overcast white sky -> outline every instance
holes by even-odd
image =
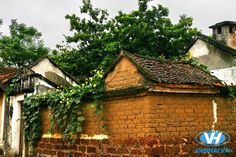
[[[4,24],[0,29],[0,31],[7,35],[8,31],[8,26],[11,19],[18,19],[18,22],[27,24],[27,25],[36,27],[43,34],[43,38],[45,42],[45,45],[51,48],[55,48],[55,44],[60,44],[62,40],[64,40],[63,34],[69,34],[69,25],[68,21],[64,18],[66,14],[70,14],[75,13],[79,16],[79,9],[82,0],[0,0],[0,16],[3,20]],[[169,0],[154,0],[151,4],[161,4],[169,8],[170,13],[170,17],[175,23],[178,19],[179,15],[186,14],[194,18],[194,26],[201,30],[204,34],[208,35],[212,33],[208,27],[209,26],[219,22],[226,20],[236,21],[235,6],[236,8],[236,0]],[[128,12],[137,8],[137,0],[91,0],[95,7],[103,8],[104,9],[108,9],[110,15],[115,15],[117,11],[121,10],[127,12]]]

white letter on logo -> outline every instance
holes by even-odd
[[[222,133],[221,132],[217,134],[219,135],[215,136],[215,132],[212,132],[210,137],[209,138],[208,133],[204,132],[204,134],[207,144],[212,144],[213,140],[215,140],[215,143],[213,144],[218,144],[220,140]]]

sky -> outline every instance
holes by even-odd
[[[0,19],[2,19],[4,23],[0,30],[4,34],[9,34],[8,27],[10,23],[11,19],[17,19],[19,23],[24,23],[29,26],[32,26],[38,29],[42,34],[42,38],[44,41],[46,46],[52,49],[55,48],[55,44],[60,44],[64,39],[64,35],[68,35],[72,32],[69,31],[69,21],[65,19],[65,15],[70,14],[76,14],[80,16],[79,8],[82,4],[82,0],[0,0]],[[171,19],[175,24],[178,20],[180,15],[186,14],[194,19],[193,26],[201,30],[203,34],[210,35],[211,31],[208,27],[218,22],[225,21],[225,20],[236,21],[235,8],[236,4],[235,0],[166,0],[153,0],[150,4],[152,5],[161,4],[169,9]],[[120,10],[125,12],[129,12],[138,8],[137,0],[91,0],[93,5],[98,8],[107,9],[110,15],[113,16]]]

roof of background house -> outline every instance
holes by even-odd
[[[236,25],[236,22],[234,21],[224,21],[220,22],[215,24],[216,25],[209,26],[209,28],[214,28],[225,25]]]
[[[27,66],[30,68],[31,68],[40,62],[45,59],[47,59],[56,67],[60,70],[71,79],[75,82],[78,83],[78,82],[75,77],[71,75],[63,69],[50,58],[47,56],[43,56],[45,57],[42,57],[35,61],[29,65]]]
[[[179,84],[203,85],[210,86],[220,86],[222,87],[223,85],[219,79],[214,76],[211,75],[200,68],[198,66],[192,65],[188,63],[177,61],[172,61],[168,60],[162,61],[157,59],[145,57],[140,55],[127,53],[126,52],[122,54],[121,53],[121,57],[123,55],[129,58],[136,66],[142,74],[153,81],[160,83]]]
[[[228,53],[234,56],[236,56],[236,50],[228,46],[221,42],[216,40],[216,39],[210,37],[202,34],[199,34],[193,41],[188,48],[186,52],[186,54],[189,50],[195,43],[198,39],[200,39],[206,42],[211,45],[212,45],[217,48],[221,50],[225,53]]]
[[[2,83],[11,78],[15,76],[17,72],[18,69],[17,68],[9,67],[0,67],[0,83]]]
[[[12,67],[0,67],[0,84],[2,84],[11,79],[15,77],[22,69],[22,68],[20,69]],[[50,58],[46,56],[47,57],[43,57],[39,59],[27,66],[25,67],[30,68],[31,68],[35,65],[39,63],[41,61],[46,58],[55,66],[58,68],[70,78],[77,83],[76,79],[61,68],[53,61]]]

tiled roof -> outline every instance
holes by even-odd
[[[163,61],[151,58],[144,57],[136,54],[124,53],[124,55],[131,59],[131,60],[144,75],[150,79],[156,82],[162,83],[177,84],[203,85],[210,86],[223,86],[223,85],[220,80],[206,72],[197,66],[182,62],[172,61]]]
[[[234,21],[224,21],[222,22],[216,23],[216,24],[209,27],[210,28],[215,28],[220,26],[229,25],[236,25],[236,22]]]
[[[4,68],[6,67],[0,67],[0,83],[2,83],[7,80],[14,76],[16,74],[17,70],[16,68],[8,67]]]

